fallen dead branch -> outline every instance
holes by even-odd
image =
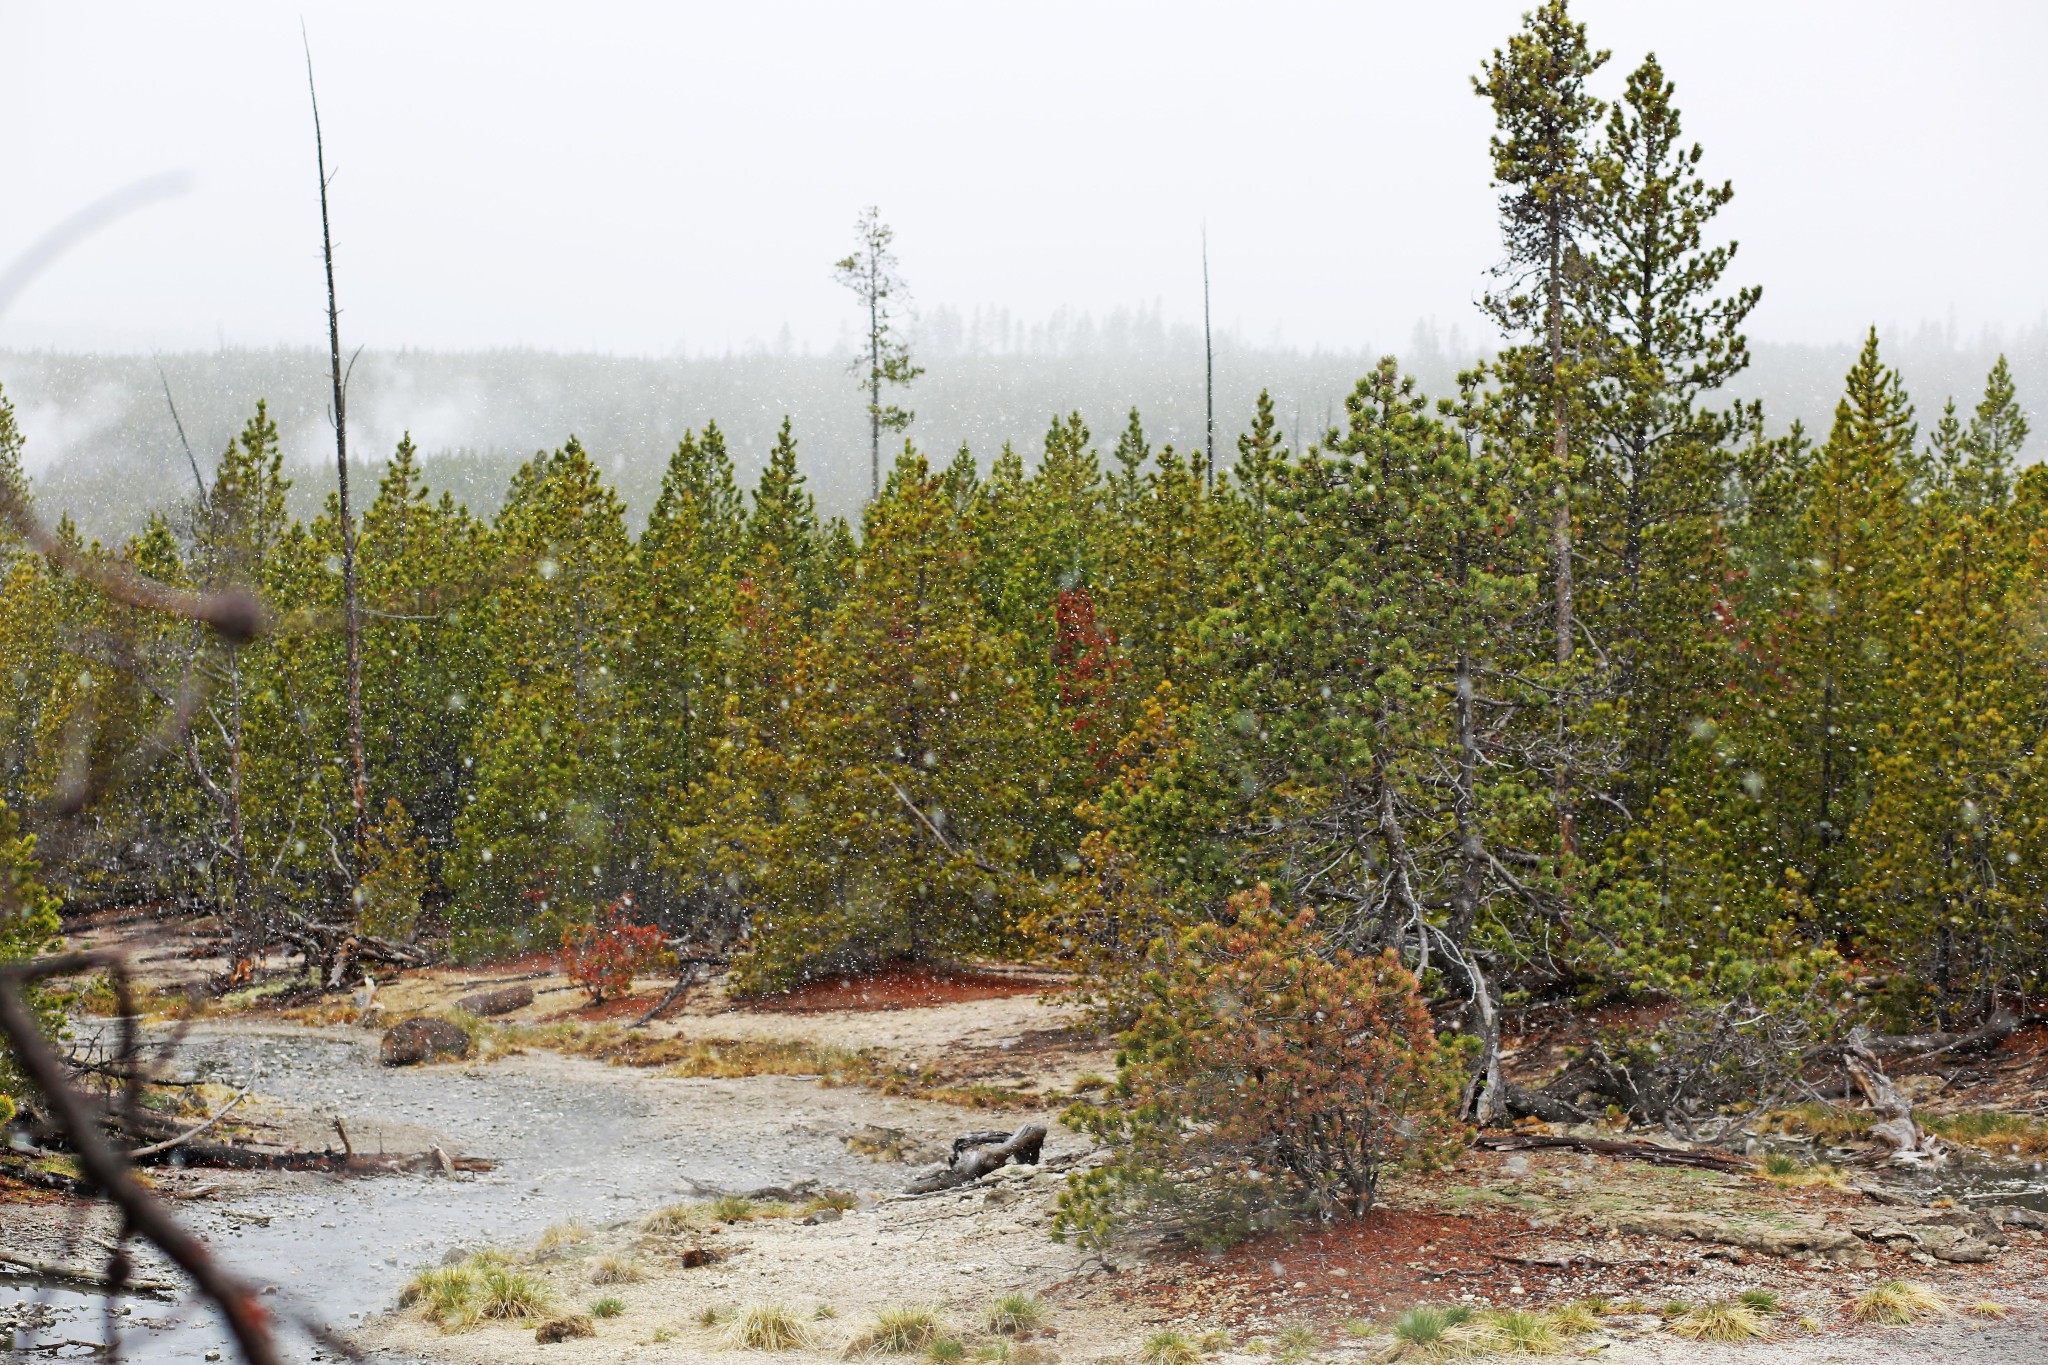
[[[1512,1151],[1549,1149],[1570,1150],[1639,1161],[1654,1165],[1732,1172],[1743,1172],[1753,1169],[1754,1163],[1729,1153],[1690,1148],[1673,1148],[1651,1143],[1617,1140],[1525,1134],[1480,1135],[1472,1145],[1483,1150]]]
[[[152,1279],[128,1278],[117,1285],[105,1277],[85,1268],[46,1262],[0,1251],[0,1265],[11,1267],[43,1281],[60,1287],[94,1293],[138,1294],[168,1300],[175,1296],[176,1286],[170,1282]]]
[[[210,1118],[183,1133],[160,1142],[128,1152],[130,1162],[160,1155],[180,1147],[215,1127],[248,1096],[245,1090],[238,1093]]]

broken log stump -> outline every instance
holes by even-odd
[[[1028,1124],[1009,1135],[981,1133],[968,1134],[956,1143],[952,1162],[913,1181],[905,1191],[911,1194],[933,1193],[972,1184],[1012,1161],[1027,1165],[1038,1164],[1047,1130],[1043,1124]],[[993,1143],[983,1141],[990,1136],[1002,1137],[1001,1141]]]

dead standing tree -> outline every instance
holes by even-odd
[[[326,168],[309,41],[306,46],[307,72],[314,128],[329,332],[333,423],[335,431],[339,529],[345,648],[345,704],[353,828],[346,865],[352,909],[362,847],[368,829],[368,799],[361,688],[362,668],[361,620],[356,552],[356,529],[351,510],[346,427],[347,376],[342,363],[328,194],[331,179]]]

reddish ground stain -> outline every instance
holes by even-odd
[[[1057,986],[1056,980],[1043,976],[917,966],[886,967],[868,975],[826,977],[785,993],[755,997],[739,1002],[746,1009],[795,1012],[885,1010],[921,1007],[1039,993]]]

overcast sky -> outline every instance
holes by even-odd
[[[646,353],[725,351],[791,335],[799,346],[831,346],[852,318],[830,270],[862,205],[880,204],[921,307],[997,305],[1020,317],[1159,304],[1168,320],[1200,318],[1199,230],[1208,223],[1217,322],[1253,340],[1348,349],[1402,344],[1419,318],[1483,336],[1472,302],[1498,254],[1486,152],[1490,116],[1468,78],[1517,23],[1523,3],[949,4],[384,4],[306,4],[331,167],[346,341],[383,348],[524,346]],[[1610,92],[1647,49],[1660,54],[1712,175],[1734,179],[1740,277],[1766,286],[1751,332],[1768,340],[1841,341],[1871,323],[2017,327],[2044,317],[2048,4],[1583,0],[1574,8],[1615,57],[1602,79]],[[131,181],[182,170],[192,185],[97,232],[30,281],[0,324],[0,346],[177,347],[324,343],[311,130],[296,8],[265,4],[58,5],[0,2],[0,123],[7,131],[0,270],[67,215]]]

